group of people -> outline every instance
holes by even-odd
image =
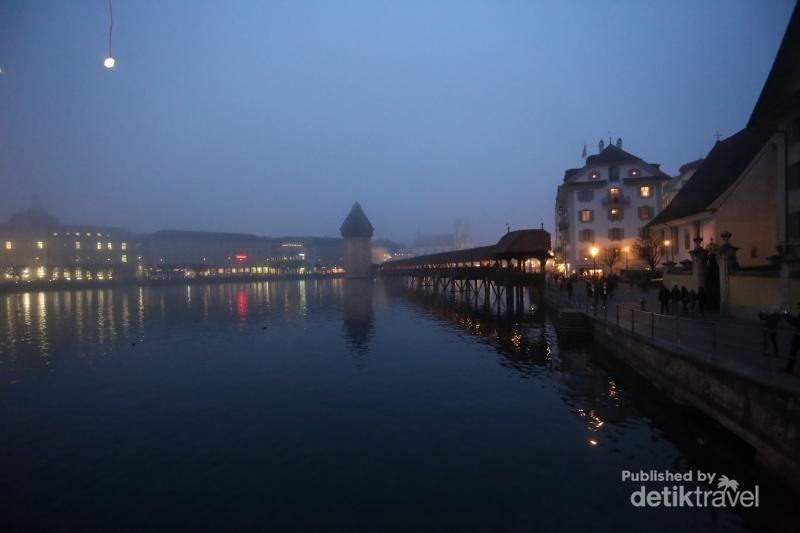
[[[666,287],[663,283],[659,289],[658,298],[660,305],[660,314],[668,314],[677,315],[682,312],[693,317],[697,314],[704,316],[706,297],[704,289],[701,286],[697,292],[693,289],[689,290],[684,286],[680,288],[675,284],[671,290]]]
[[[604,306],[608,299],[614,299],[614,292],[619,284],[619,280],[617,276],[612,274],[608,276],[602,276],[598,278],[585,278],[585,284],[587,299],[594,302],[595,306],[602,300]],[[575,286],[579,279],[577,276],[573,275],[568,277],[560,277],[555,280],[559,291],[565,291],[569,302],[573,301],[573,297]]]

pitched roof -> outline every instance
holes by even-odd
[[[698,159],[684,164],[679,167],[679,174],[682,174],[690,170],[698,169],[704,160],[702,157]]]
[[[587,165],[594,164],[606,164],[630,161],[639,161],[639,158],[611,144],[598,154],[588,156],[586,160]]]
[[[382,264],[386,267],[401,265],[418,265],[427,263],[450,262],[479,261],[493,259],[546,256],[550,254],[551,239],[548,231],[541,229],[524,229],[506,233],[496,244],[492,245],[418,256],[408,258],[392,260]]]
[[[758,100],[753,110],[747,126],[749,128],[758,126],[765,127],[772,123],[790,108],[800,105],[800,1],[794,9],[776,57]]]
[[[517,230],[509,232],[500,239],[495,246],[495,254],[513,255],[518,252],[543,251],[549,251],[551,244],[550,234],[546,230],[540,229],[528,229],[524,230]]]
[[[607,165],[617,163],[636,162],[653,167],[657,171],[656,175],[662,175],[666,176],[660,169],[660,164],[654,163],[649,163],[636,156],[625,151],[613,144],[610,144],[602,150],[599,154],[591,155],[586,158],[585,166],[581,168],[577,168],[567,169],[564,174],[563,182],[567,184],[572,177],[586,168],[593,165]]]
[[[251,234],[239,233],[217,232],[182,230],[161,230],[147,236],[145,240],[166,239],[184,239],[200,241],[212,241],[225,240],[245,242],[252,242],[261,241],[268,242],[266,238],[261,237]]]
[[[355,202],[349,213],[340,228],[341,237],[372,237],[374,229],[358,202]]]
[[[744,129],[722,141],[718,141],[693,175],[679,191],[667,207],[649,222],[646,226],[652,226],[699,213],[703,211],[734,183],[764,145],[771,135],[769,131]]]

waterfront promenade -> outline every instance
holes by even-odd
[[[782,322],[778,328],[778,355],[774,355],[763,324],[756,316],[751,320],[721,316],[717,313],[708,312],[701,316],[690,316],[681,312],[675,315],[660,314],[656,289],[646,291],[621,285],[614,292],[614,297],[608,299],[604,306],[601,300],[596,308],[586,294],[584,283],[577,283],[570,303],[565,292],[549,287],[547,291],[547,301],[560,309],[569,308],[582,311],[590,319],[609,324],[624,332],[647,340],[651,342],[738,374],[800,393],[800,366],[795,368],[795,374],[787,374],[780,371],[786,366],[794,329],[788,323]]]

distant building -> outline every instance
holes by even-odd
[[[45,212],[36,201],[30,209],[12,216],[7,224],[0,226],[0,281],[11,282],[23,281],[104,280],[132,277],[141,272],[141,255],[136,242],[136,236],[125,230],[110,227],[63,224],[55,217]]]
[[[661,171],[658,164],[650,163],[622,149],[622,140],[618,139],[616,145],[605,146],[602,140],[599,144],[599,154],[588,156],[583,167],[566,170],[562,184],[558,188],[555,210],[557,227],[555,249],[557,267],[568,274],[588,275],[595,266],[600,274],[639,264],[634,246],[644,227],[660,210],[662,205],[662,186],[671,178]],[[597,249],[596,257],[592,257],[592,249]]]
[[[161,272],[165,275],[202,276],[228,274],[257,274],[278,273],[269,269],[272,254],[272,245],[268,239],[251,234],[216,232],[173,230],[163,230],[143,237],[142,242],[146,267]]]
[[[664,184],[663,189],[662,207],[666,207],[672,200],[678,192],[694,174],[695,172],[703,162],[702,158],[680,166],[678,175],[672,178]]]
[[[350,278],[364,278],[372,275],[372,265],[371,240],[374,229],[357,201],[340,227],[341,234],[344,239],[344,261],[345,277]]]
[[[427,235],[419,233],[409,247],[402,250],[399,255],[404,257],[413,256],[425,255],[469,248],[473,247],[473,243],[470,235],[470,226],[468,221],[464,222],[456,219],[452,232],[444,234],[435,234]]]

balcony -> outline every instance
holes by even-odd
[[[626,195],[620,194],[612,196],[610,195],[605,196],[602,200],[602,206],[622,206],[626,205],[630,203],[630,197]]]
[[[558,222],[558,229],[561,230],[565,230],[569,228],[569,222],[566,220],[562,220]]]

